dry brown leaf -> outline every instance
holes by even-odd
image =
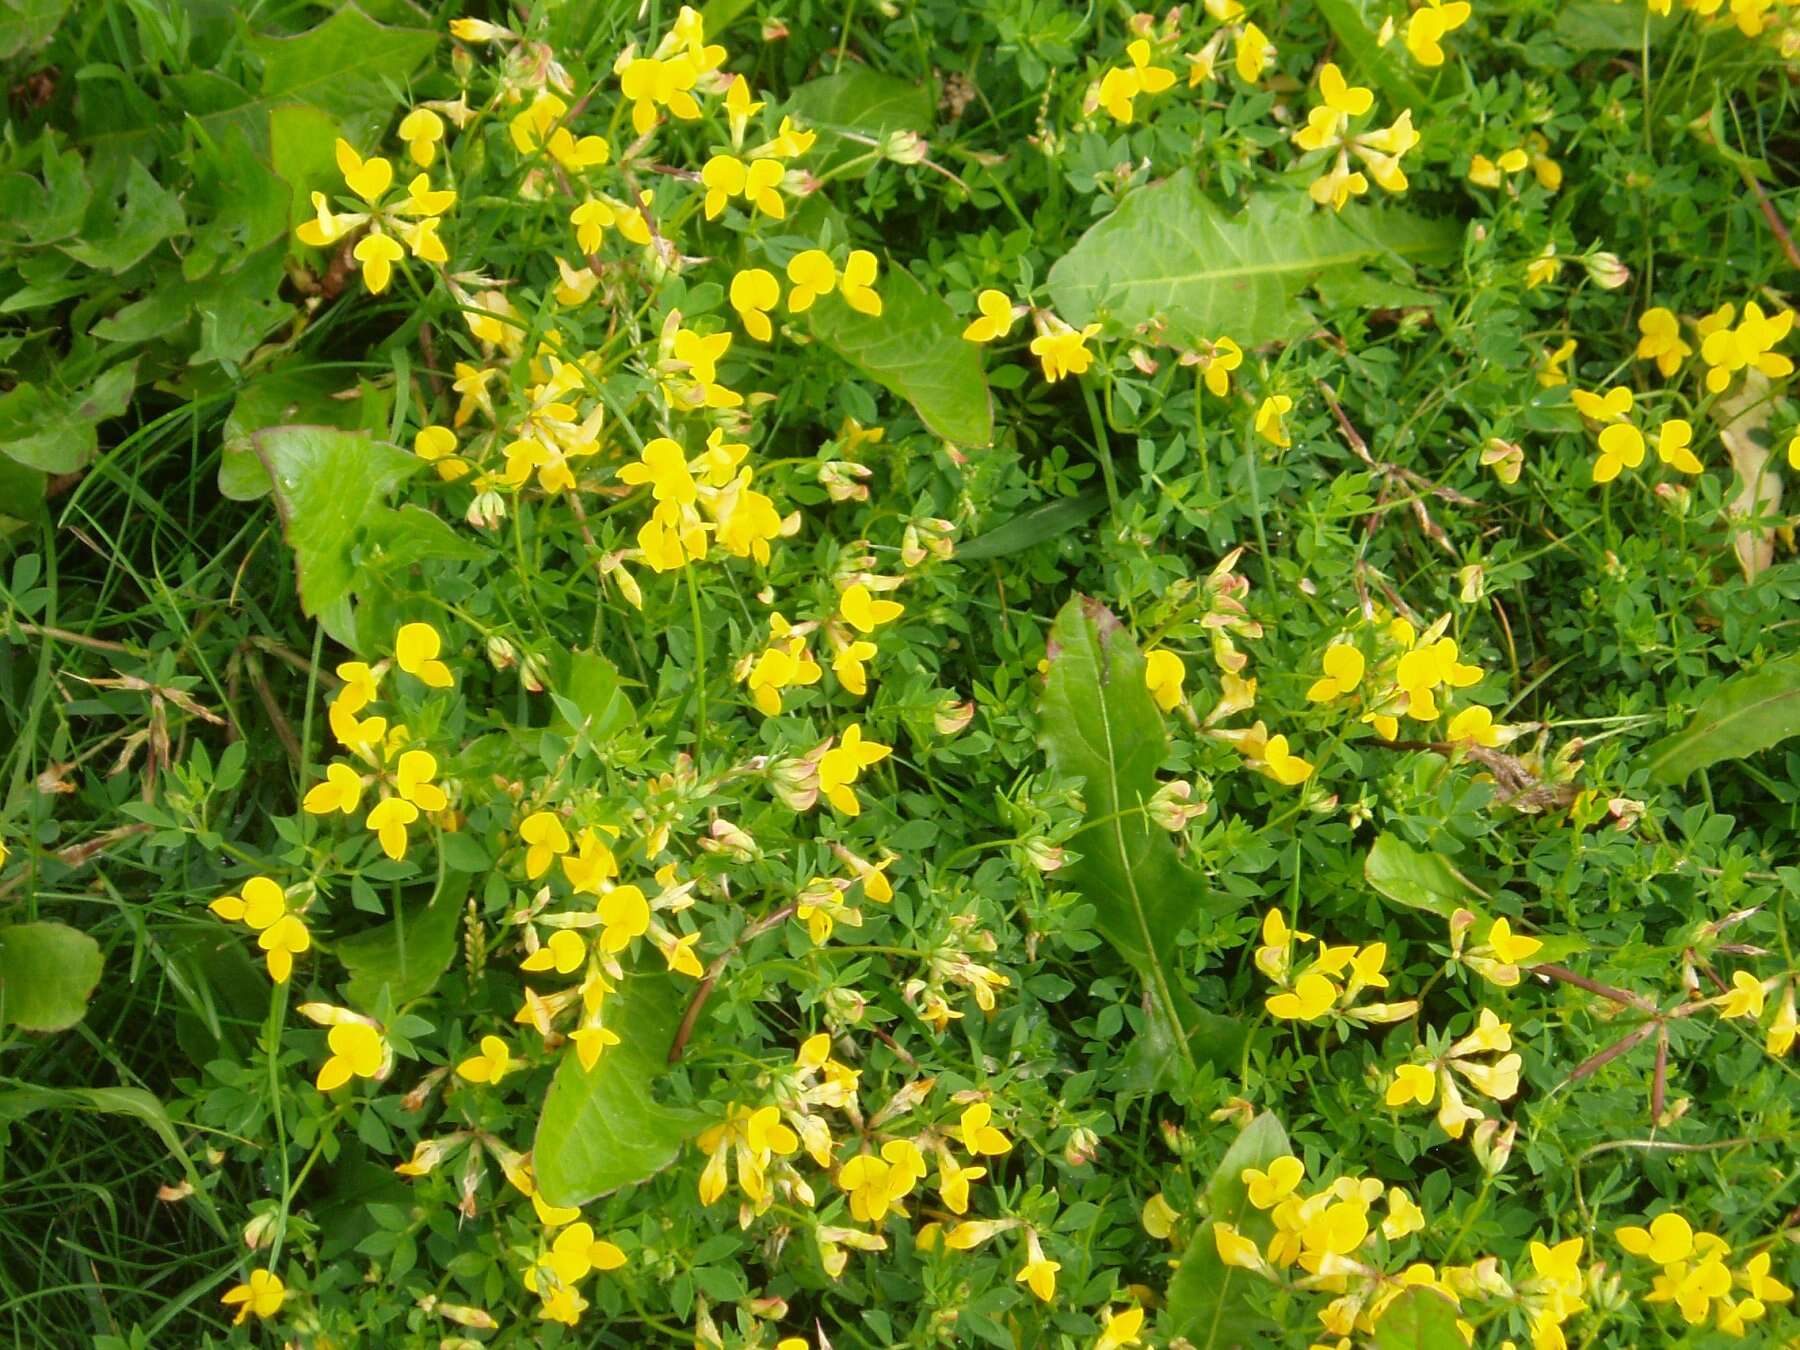
[[[1720,434],[1738,480],[1737,492],[1726,507],[1733,518],[1741,520],[1772,516],[1778,512],[1784,485],[1769,440],[1768,426],[1772,409],[1768,378],[1754,368],[1747,371],[1743,386],[1719,400],[1713,412],[1720,423]],[[1774,528],[1750,526],[1733,531],[1732,546],[1747,580],[1753,580],[1773,563]]]

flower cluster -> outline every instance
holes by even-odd
[[[1330,167],[1309,186],[1312,200],[1340,212],[1351,198],[1367,194],[1370,175],[1386,192],[1404,192],[1409,184],[1401,165],[1401,158],[1418,144],[1419,134],[1412,128],[1411,109],[1404,111],[1392,125],[1375,131],[1352,132],[1352,124],[1373,109],[1373,93],[1367,88],[1349,85],[1336,65],[1328,62],[1320,69],[1319,84],[1320,104],[1310,111],[1306,125],[1293,134],[1294,143],[1305,153],[1336,150]],[[1367,175],[1351,166],[1352,154],[1369,171]],[[1415,18],[1429,11],[1429,7],[1415,13]]]
[[[1666,1212],[1651,1220],[1648,1226],[1622,1226],[1615,1231],[1615,1239],[1627,1253],[1654,1261],[1660,1268],[1645,1303],[1674,1303],[1688,1325],[1698,1327],[1712,1320],[1718,1330],[1738,1338],[1744,1338],[1747,1326],[1766,1317],[1770,1304],[1791,1301],[1794,1291],[1770,1274],[1771,1257],[1767,1249],[1754,1255],[1735,1273],[1727,1266],[1731,1245],[1713,1233],[1695,1232],[1690,1222],[1678,1213]],[[1734,1288],[1744,1291],[1741,1298],[1732,1298]]]
[[[1308,688],[1307,699],[1316,703],[1332,703],[1355,696],[1353,706],[1362,706],[1361,720],[1390,742],[1398,737],[1401,716],[1426,725],[1449,713],[1454,692],[1476,685],[1484,675],[1480,667],[1463,661],[1458,642],[1445,634],[1450,616],[1444,614],[1421,634],[1405,618],[1394,618],[1376,630],[1377,666],[1371,677],[1365,652],[1352,641],[1338,641],[1327,647],[1321,658],[1322,675]],[[1490,747],[1500,744],[1509,730],[1495,723],[1488,707],[1472,703],[1450,715],[1443,735],[1448,742]]]
[[[350,250],[370,294],[379,294],[389,286],[395,264],[401,262],[409,251],[414,258],[437,266],[448,262],[449,254],[438,234],[441,216],[456,202],[454,190],[432,188],[429,174],[421,172],[412,178],[402,199],[387,196],[395,178],[392,163],[381,155],[364,158],[341,137],[335,143],[336,160],[344,181],[361,208],[334,213],[326,194],[315,190],[311,195],[315,218],[300,225],[295,233],[304,244],[327,248],[359,230],[365,231]],[[402,136],[408,138],[415,161],[429,163],[419,157],[442,135],[442,123],[427,109],[416,110],[402,125]],[[437,136],[430,135],[434,122]]]
[[[1481,1008],[1475,1029],[1420,1061],[1398,1065],[1384,1097],[1389,1107],[1404,1107],[1414,1103],[1426,1106],[1438,1101],[1437,1124],[1453,1139],[1461,1139],[1468,1124],[1486,1119],[1484,1111],[1464,1101],[1454,1075],[1460,1075],[1478,1094],[1496,1101],[1508,1101],[1517,1093],[1523,1058],[1512,1050],[1511,1027],[1488,1008]],[[1480,1057],[1489,1055],[1499,1056],[1489,1061]]]
[[[1261,944],[1253,955],[1256,966],[1280,991],[1267,997],[1264,1005],[1271,1016],[1281,1020],[1313,1022],[1331,1015],[1364,1025],[1395,1022],[1411,1016],[1418,1007],[1414,1000],[1392,1003],[1357,1003],[1364,990],[1386,989],[1390,984],[1382,969],[1387,959],[1387,944],[1380,942],[1361,947],[1350,945],[1333,946],[1319,939],[1317,954],[1303,965],[1296,964],[1294,944],[1313,941],[1313,935],[1291,928],[1279,910],[1268,910],[1261,926]]]
[[[208,906],[211,911],[229,922],[241,922],[258,935],[258,947],[264,951],[268,973],[275,983],[285,982],[291,974],[294,957],[309,950],[312,944],[311,933],[300,914],[289,909],[286,893],[280,885],[267,876],[253,876],[245,881],[239,894],[230,894],[216,898]]]
[[[1598,436],[1599,454],[1591,470],[1594,483],[1607,483],[1618,477],[1623,468],[1638,468],[1645,459],[1646,440],[1642,431],[1628,419],[1635,400],[1631,389],[1620,386],[1597,392],[1575,389],[1570,397],[1585,418],[1601,427]],[[1669,419],[1661,424],[1654,435],[1658,460],[1685,474],[1700,473],[1704,467],[1692,451],[1693,427],[1686,419]]]

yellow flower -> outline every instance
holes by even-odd
[[[521,964],[522,969],[535,972],[551,970],[566,976],[581,967],[587,958],[587,944],[578,932],[568,929],[558,929],[550,935],[543,946],[526,957]]]
[[[701,115],[699,106],[691,92],[701,74],[693,60],[685,54],[663,60],[652,57],[638,57],[629,62],[620,74],[621,92],[633,103],[632,120],[634,129],[640,137],[646,134],[657,125],[659,106],[681,120],[697,120]]]
[[[817,771],[819,788],[835,808],[846,815],[854,816],[860,814],[860,803],[851,788],[863,769],[881,761],[891,754],[891,747],[863,739],[860,725],[853,723],[844,732],[838,744],[825,752],[820,758]]]
[[[1537,1240],[1531,1240],[1528,1248],[1534,1271],[1539,1278],[1556,1290],[1572,1297],[1578,1295],[1582,1284],[1580,1258],[1584,1243],[1582,1238],[1575,1236],[1551,1247]]]
[[[1175,81],[1174,71],[1152,64],[1153,53],[1150,43],[1143,39],[1136,39],[1127,46],[1128,65],[1109,69],[1102,78],[1098,92],[1099,102],[1118,123],[1129,124],[1134,120],[1133,99],[1140,93],[1159,93],[1171,87]]]
[[[540,810],[529,815],[520,823],[519,838],[527,845],[526,868],[528,878],[535,880],[547,871],[555,857],[568,853],[571,847],[571,841],[559,817],[553,812]]]
[[[1349,642],[1340,642],[1327,647],[1322,658],[1323,677],[1313,683],[1305,694],[1309,702],[1324,702],[1350,692],[1356,688],[1363,677],[1366,663],[1362,652]]]
[[[1391,1107],[1403,1106],[1415,1101],[1421,1105],[1429,1105],[1434,1098],[1437,1080],[1436,1070],[1429,1066],[1410,1064],[1397,1065],[1393,1082],[1388,1086],[1385,1097],[1386,1104]]]
[[[1245,24],[1236,40],[1234,52],[1234,66],[1241,80],[1254,85],[1264,69],[1276,59],[1276,50],[1266,35],[1253,21]]]
[[[1792,1048],[1800,1031],[1800,1015],[1797,1015],[1794,985],[1788,984],[1774,1020],[1768,1029],[1765,1049],[1769,1055],[1777,1057],[1785,1056]]]
[[[1120,1350],[1124,1347],[1138,1345],[1146,1312],[1141,1306],[1131,1306],[1115,1313],[1109,1312],[1104,1318],[1101,1332],[1094,1345],[1093,1350]]]
[[[870,635],[881,625],[898,619],[904,611],[903,605],[894,601],[874,599],[867,584],[859,582],[847,588],[840,597],[839,613],[857,632]]]
[[[829,254],[817,248],[803,251],[790,259],[785,270],[792,285],[788,298],[788,308],[791,313],[800,313],[810,309],[816,299],[833,291],[837,284],[837,272]]]
[[[414,622],[401,626],[396,637],[396,660],[401,670],[413,675],[430,687],[439,688],[451,687],[455,681],[447,665],[438,658],[441,646],[441,637],[429,623]]]
[[[873,253],[867,250],[858,249],[851,251],[846,260],[840,282],[839,292],[845,302],[859,312],[872,317],[879,317],[883,311],[882,301],[873,288],[878,268],[878,261]]]
[[[986,1176],[987,1172],[983,1166],[962,1167],[948,1151],[940,1151],[938,1189],[946,1207],[953,1213],[959,1215],[966,1213],[968,1207],[970,1182]]]
[[[1078,330],[1051,316],[1047,321],[1047,328],[1030,342],[1029,351],[1038,357],[1046,380],[1054,384],[1066,375],[1085,373],[1091,366],[1093,357],[1084,344],[1101,330],[1099,324],[1090,324]]]
[[[649,928],[651,913],[649,902],[641,889],[635,885],[623,885],[601,894],[596,905],[596,912],[602,921],[601,947],[608,953],[620,953],[637,937],[642,936]]]
[[[1262,764],[1268,774],[1285,786],[1294,786],[1305,781],[1313,771],[1312,765],[1300,757],[1291,753],[1286,736],[1278,734],[1268,737],[1262,752]]]
[[[767,312],[780,302],[780,286],[773,274],[762,268],[750,268],[737,272],[733,277],[729,291],[729,301],[748,334],[758,341],[769,342],[774,332]]]
[[[1221,1262],[1228,1266],[1256,1270],[1264,1267],[1265,1263],[1261,1252],[1254,1241],[1238,1232],[1234,1225],[1224,1222],[1218,1222],[1213,1225],[1213,1233],[1216,1250]]]
[[[977,297],[979,316],[966,327],[962,335],[965,340],[981,343],[991,342],[1007,336],[1014,323],[1014,304],[1003,291],[991,288],[980,291]]]
[[[408,826],[419,818],[419,808],[410,801],[398,796],[382,799],[365,817],[365,827],[376,834],[383,851],[391,858],[397,860],[404,858],[408,842]]]
[[[1011,1151],[1012,1144],[1002,1131],[991,1124],[992,1108],[988,1102],[975,1102],[966,1107],[960,1118],[959,1128],[964,1147],[972,1156],[999,1156]]]
[[[221,1302],[227,1306],[239,1305],[232,1324],[240,1325],[250,1316],[268,1320],[278,1313],[285,1299],[285,1287],[279,1277],[266,1269],[255,1269],[250,1272],[247,1282],[235,1285],[222,1296]]]
[[[1381,1226],[1383,1234],[1391,1241],[1397,1241],[1424,1228],[1425,1222],[1423,1211],[1412,1200],[1405,1190],[1394,1186],[1388,1193],[1388,1213]]]
[[[1635,1226],[1626,1226],[1615,1230],[1615,1237],[1626,1251],[1635,1255],[1646,1256],[1659,1264],[1667,1266],[1686,1261],[1693,1251],[1694,1235],[1691,1225],[1679,1213],[1669,1212],[1654,1219],[1647,1229]]]
[[[1589,420],[1602,423],[1622,422],[1634,408],[1634,393],[1627,387],[1617,386],[1598,393],[1577,389],[1572,391],[1570,397],[1578,411]]]
[[[1027,1230],[1027,1261],[1015,1276],[1016,1282],[1024,1283],[1039,1300],[1050,1303],[1055,1297],[1055,1274],[1061,1268],[1060,1263],[1046,1258],[1034,1230]]]
[[[541,90],[528,108],[512,118],[509,124],[511,139],[520,153],[526,156],[544,148],[565,168],[575,172],[606,163],[610,157],[610,146],[604,138],[594,135],[577,138],[567,126],[561,124],[568,107],[564,100],[552,93]]]
[[[1165,712],[1171,712],[1181,701],[1185,667],[1179,656],[1173,652],[1160,648],[1146,654],[1145,683],[1158,707]]]
[[[1566,364],[1578,348],[1575,339],[1568,339],[1547,356],[1544,367],[1536,374],[1539,385],[1546,388],[1557,387],[1568,383]]]
[[[1414,58],[1421,66],[1434,67],[1444,64],[1445,56],[1439,41],[1444,35],[1466,23],[1471,13],[1471,6],[1463,0],[1426,0],[1425,4],[1411,14],[1406,25],[1404,43]]]
[[[265,964],[274,983],[284,983],[291,974],[293,957],[310,949],[311,943],[310,931],[297,915],[286,914],[262,931],[258,939],[258,945],[265,953]]]
[[[1738,1283],[1747,1290],[1751,1298],[1764,1304],[1790,1301],[1793,1297],[1793,1290],[1768,1274],[1772,1261],[1770,1252],[1764,1250],[1750,1259],[1739,1274]]]
[[[856,640],[846,644],[838,650],[833,659],[833,670],[840,684],[848,692],[859,697],[867,693],[867,675],[865,664],[877,654],[878,649],[872,641]]]
[[[1230,373],[1241,367],[1243,352],[1237,343],[1229,337],[1222,336],[1209,343],[1201,343],[1203,349],[1196,354],[1207,391],[1218,397],[1226,397],[1230,386]]]
[[[1552,243],[1546,244],[1542,252],[1528,263],[1526,271],[1526,288],[1532,289],[1555,280],[1561,270],[1562,260],[1557,255],[1556,246]]]
[[[444,123],[437,113],[425,108],[414,108],[400,123],[398,133],[401,139],[407,142],[411,157],[422,167],[427,167],[435,160],[438,144],[444,136]]]
[[[302,802],[303,809],[308,813],[323,815],[338,811],[347,815],[354,814],[360,801],[364,786],[362,778],[353,770],[341,762],[333,762],[327,766],[325,780],[309,790]]]
[[[680,445],[667,437],[657,437],[645,443],[640,460],[626,464],[618,470],[619,480],[631,485],[651,484],[653,499],[658,503],[679,508],[692,505],[697,499],[697,485],[689,470],[685,454]],[[690,355],[704,355],[704,350],[691,352]]]
[[[744,199],[765,215],[777,219],[785,219],[785,205],[778,190],[785,174],[780,163],[772,159],[751,160],[748,164],[732,155],[718,154],[711,157],[701,169],[701,183],[707,190],[704,200],[704,214],[708,220],[718,217],[733,196]]]
[[[1292,990],[1270,995],[1264,1004],[1271,1016],[1284,1020],[1312,1021],[1320,1017],[1332,1007],[1339,994],[1338,986],[1314,971],[1300,975]]]
[[[1681,338],[1679,321],[1672,311],[1663,307],[1656,307],[1645,311],[1638,319],[1638,327],[1642,336],[1637,344],[1636,355],[1639,360],[1653,360],[1664,378],[1671,378],[1680,367],[1683,359],[1692,353],[1692,348]]]
[[[1760,1017],[1765,1005],[1766,992],[1762,983],[1747,972],[1737,970],[1732,977],[1732,990],[1719,998],[1720,1016],[1727,1019],[1750,1017]]]
[[[388,1050],[379,1032],[364,1022],[341,1022],[331,1027],[328,1036],[328,1044],[332,1053],[320,1070],[315,1084],[320,1092],[328,1092],[349,1081],[352,1076],[372,1079],[378,1075]]]
[[[285,893],[277,883],[268,877],[257,876],[247,879],[241,889],[243,895],[226,895],[213,900],[208,907],[212,912],[229,921],[242,922],[255,931],[266,930],[287,913]]]
[[[1314,151],[1336,143],[1353,118],[1367,113],[1373,106],[1373,92],[1366,88],[1349,85],[1336,65],[1329,62],[1322,67],[1320,74],[1320,93],[1323,103],[1310,111],[1306,125],[1293,134],[1293,141],[1304,151]]]
[[[1642,464],[1646,448],[1642,433],[1631,423],[1616,423],[1603,428],[1599,438],[1599,454],[1592,468],[1592,482],[1603,483],[1615,480],[1624,467],[1637,468]]]
[[[498,1083],[513,1066],[508,1044],[501,1037],[486,1035],[480,1040],[480,1053],[464,1060],[457,1067],[457,1074],[465,1080],[476,1083]]]
[[[1282,419],[1293,407],[1293,400],[1285,395],[1277,394],[1266,397],[1259,406],[1254,418],[1254,431],[1266,440],[1279,447],[1288,447],[1291,441]]]
[[[356,243],[351,254],[362,265],[361,270],[366,286],[371,294],[380,294],[387,286],[391,278],[393,264],[403,257],[405,251],[399,243],[385,234],[372,231]]]
[[[1283,1155],[1272,1160],[1267,1170],[1247,1166],[1240,1174],[1240,1181],[1245,1185],[1250,1203],[1259,1210],[1269,1210],[1295,1192],[1304,1175],[1304,1163],[1293,1155]]]
[[[1451,718],[1444,738],[1451,743],[1467,741],[1483,747],[1493,747],[1499,743],[1499,735],[1490,709],[1474,704]]]
[[[1656,450],[1659,460],[1683,473],[1694,474],[1701,472],[1704,466],[1691,450],[1692,428],[1690,423],[1682,419],[1672,419],[1660,425],[1656,440]]]

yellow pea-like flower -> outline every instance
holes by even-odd
[[[513,1066],[510,1050],[506,1042],[498,1036],[488,1035],[481,1038],[480,1053],[464,1060],[457,1067],[458,1075],[468,1081],[476,1083],[498,1083]]]
[[[396,660],[402,670],[415,676],[430,687],[446,688],[454,685],[454,678],[448,666],[438,658],[441,647],[441,638],[435,628],[425,622],[412,622],[402,626],[396,636]]]
[[[791,286],[788,298],[789,312],[800,313],[810,309],[816,299],[833,291],[837,284],[837,270],[829,255],[820,249],[810,249],[797,254],[789,260],[786,270]]]
[[[400,797],[387,797],[378,803],[365,817],[365,827],[376,834],[383,851],[391,858],[397,861],[404,858],[408,842],[407,827],[419,818],[419,808],[410,801]]]
[[[400,122],[398,136],[407,143],[409,152],[416,163],[423,167],[431,165],[436,157],[438,144],[444,137],[444,122],[438,114],[428,108],[415,108]]]
[[[359,1022],[345,1022],[332,1026],[328,1035],[328,1044],[332,1053],[320,1070],[316,1082],[319,1092],[330,1091],[349,1081],[351,1077],[374,1078],[380,1070],[386,1051],[385,1044],[379,1032],[369,1025]]]
[[[559,929],[551,934],[543,946],[528,956],[522,963],[522,968],[533,972],[551,970],[564,975],[572,973],[584,963],[587,957],[587,944],[578,932],[567,929]]]
[[[1164,712],[1170,712],[1181,702],[1185,665],[1177,654],[1166,649],[1159,648],[1147,654],[1145,668],[1145,683],[1158,707]]]
[[[327,766],[325,780],[309,790],[302,802],[303,809],[308,813],[323,815],[338,812],[348,815],[354,814],[360,802],[364,786],[362,778],[348,766],[340,762],[333,762]]]
[[[978,315],[961,333],[965,340],[981,343],[991,342],[1007,336],[1014,323],[1014,309],[1012,300],[1001,290],[989,288],[979,292],[976,298]]]
[[[734,274],[729,290],[729,300],[749,336],[765,343],[771,340],[773,332],[768,314],[780,301],[780,286],[773,274],[762,268],[749,268]]]

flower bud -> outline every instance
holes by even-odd
[[[270,1209],[255,1215],[245,1224],[242,1234],[243,1241],[249,1250],[256,1252],[271,1242],[277,1217],[277,1211]]]
[[[1677,519],[1685,518],[1691,510],[1691,490],[1683,484],[1663,482],[1654,486],[1653,492],[1661,504]]]
[[[927,158],[930,144],[911,130],[896,130],[885,137],[880,148],[882,157],[896,163],[906,165],[917,165]]]
[[[1163,1194],[1159,1192],[1146,1201],[1141,1212],[1141,1223],[1147,1233],[1158,1240],[1166,1240],[1171,1236],[1179,1219],[1178,1213],[1168,1202]]]
[[[520,664],[520,679],[525,689],[531,693],[540,693],[544,690],[548,676],[547,667],[543,657],[535,653],[525,655]]]
[[[1093,1161],[1097,1155],[1100,1141],[1095,1131],[1085,1126],[1074,1128],[1065,1144],[1063,1154],[1065,1162],[1072,1167],[1085,1165]]]
[[[771,790],[779,801],[789,809],[798,812],[810,810],[816,804],[819,794],[816,762],[808,759],[784,758],[773,761],[768,768]]]
[[[486,642],[486,655],[492,666],[497,670],[503,671],[509,669],[516,663],[518,654],[516,649],[508,639],[499,635],[489,636]]]
[[[858,990],[841,986],[833,986],[824,994],[824,1002],[828,1012],[835,1021],[845,1025],[859,1025],[866,1013],[868,999]]]
[[[496,529],[507,516],[507,506],[504,498],[498,493],[490,489],[477,494],[465,513],[465,521],[473,527],[490,530]]]
[[[967,728],[974,716],[975,708],[973,701],[957,702],[947,696],[936,705],[933,717],[934,729],[941,736],[953,736]]]
[[[706,836],[697,841],[703,850],[725,856],[738,863],[748,863],[760,856],[760,851],[753,837],[740,827],[722,818],[712,820]]]
[[[858,501],[865,502],[869,500],[869,491],[865,483],[872,475],[872,470],[866,466],[843,460],[831,460],[821,464],[818,471],[818,481],[825,488],[832,502]]]
[[[1486,594],[1485,568],[1480,564],[1476,563],[1467,565],[1457,571],[1457,575],[1460,585],[1459,598],[1464,603],[1472,604],[1480,601]]]
[[[1024,844],[1026,856],[1031,865],[1045,873],[1052,872],[1062,867],[1068,861],[1064,850],[1041,838],[1034,838]]]
[[[1507,1122],[1503,1128],[1493,1119],[1484,1119],[1476,1125],[1472,1133],[1472,1146],[1478,1161],[1489,1177],[1497,1176],[1506,1168],[1516,1139],[1517,1127],[1515,1122]]]
[[[1598,252],[1583,259],[1590,280],[1596,285],[1607,290],[1617,289],[1628,283],[1631,277],[1630,271],[1615,254],[1608,252]]]
[[[1211,803],[1203,796],[1197,795],[1192,784],[1182,780],[1165,784],[1154,794],[1146,808],[1149,818],[1160,827],[1171,832],[1182,830],[1190,821],[1206,815]]]

